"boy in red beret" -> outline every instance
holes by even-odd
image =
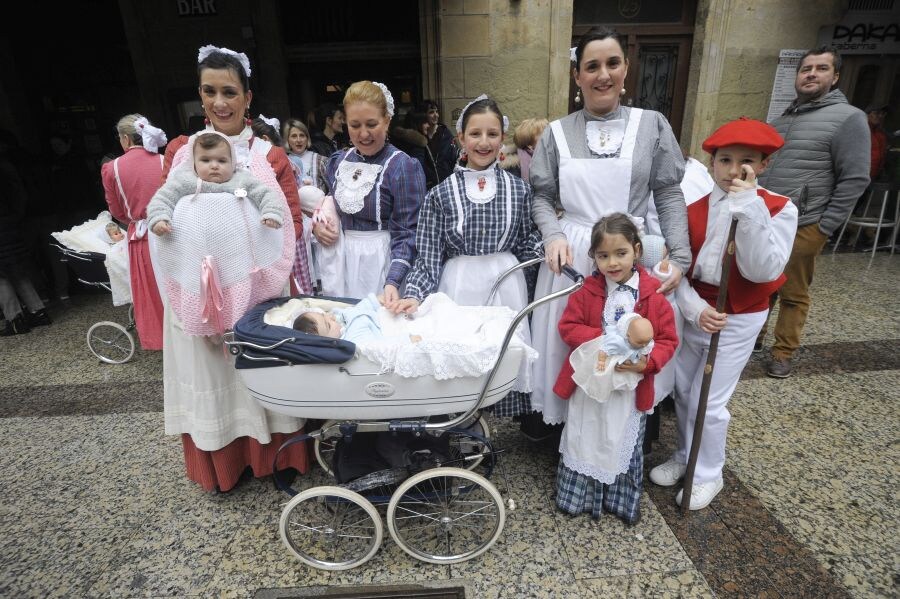
[[[791,252],[798,219],[797,209],[790,199],[757,186],[756,177],[766,169],[770,155],[781,147],[784,141],[774,128],[763,122],[742,117],[720,127],[701,146],[712,156],[713,192],[687,207],[692,264],[676,292],[676,300],[686,322],[675,367],[676,412],[678,427],[678,448],[670,460],[652,470],[649,475],[652,482],[664,486],[673,486],[683,477],[691,444],[706,356],[712,333],[720,332],[718,351],[710,387],[706,414],[689,509],[698,510],[706,507],[723,488],[722,470],[725,459],[726,435],[730,417],[727,404],[750,357],[757,335],[767,318],[770,297],[785,281],[783,271]],[[715,310],[727,237],[732,219],[738,220],[724,314]],[[679,490],[675,501],[681,505],[682,494]]]

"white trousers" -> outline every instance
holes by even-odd
[[[750,357],[756,337],[767,317],[768,309],[760,312],[728,316],[727,324],[720,334],[718,348],[711,381],[706,413],[694,479],[695,483],[710,482],[720,478],[725,459],[726,438],[730,415],[727,405],[735,389],[741,374]],[[707,357],[711,335],[701,331],[691,324],[686,323],[675,363],[676,410],[678,430],[678,447],[673,458],[683,464],[687,463],[694,432],[694,428],[704,368]]]

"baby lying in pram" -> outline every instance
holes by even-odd
[[[68,249],[81,254],[97,254],[102,255],[113,297],[113,305],[118,306],[130,304],[132,300],[131,293],[127,242],[125,234],[108,211],[103,211],[98,216],[68,230],[51,234],[57,241]],[[92,259],[100,260],[100,256],[91,256]]]
[[[378,364],[383,372],[391,371],[402,377],[432,376],[439,380],[461,377],[481,376],[493,366],[515,312],[505,307],[485,306],[459,306],[444,293],[434,293],[424,301],[413,319],[390,313],[373,293],[354,305],[320,298],[292,299],[268,310],[264,317],[265,324],[297,330],[316,337],[340,338],[354,343],[359,354]],[[517,333],[510,343],[511,347],[522,346],[526,360],[533,361],[538,354],[523,342]],[[516,383],[528,388],[531,381],[523,380]]]
[[[358,344],[385,339],[378,317],[379,310],[383,305],[383,300],[371,294],[354,305],[350,305],[344,308],[336,308],[330,311],[326,311],[320,308],[311,308],[297,316],[293,323],[293,328],[304,333],[347,340]],[[420,335],[408,335],[409,341],[416,343],[422,340]],[[397,341],[403,340],[402,336]]]

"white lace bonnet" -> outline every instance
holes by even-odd
[[[463,120],[466,113],[471,106],[478,101],[490,99],[487,94],[481,94],[466,105],[461,112],[456,122],[456,129],[457,133],[462,133],[463,125]],[[503,132],[507,132],[509,125],[509,120],[507,116],[503,115],[502,120],[502,126]]]
[[[393,117],[395,109],[395,105],[393,97],[386,85],[380,82],[372,81],[372,83],[380,89],[384,97],[386,105],[386,110],[388,117]]]
[[[160,129],[151,125],[146,117],[141,116],[134,121],[134,126],[136,131],[141,137],[143,148],[149,152],[156,154],[159,148],[167,144],[167,138],[165,133]]]
[[[218,52],[235,57],[242,66],[245,73],[248,78],[251,76],[251,69],[249,60],[246,54],[237,52],[224,47],[217,47],[213,45],[205,45],[198,50],[198,64],[202,62],[213,52]]]

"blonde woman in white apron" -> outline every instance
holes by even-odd
[[[384,294],[385,306],[393,307],[400,298],[400,289],[415,258],[415,239],[419,208],[426,193],[424,174],[419,163],[387,142],[387,132],[394,109],[393,97],[383,84],[360,80],[349,87],[343,101],[352,148],[332,155],[326,168],[326,178],[333,194],[342,225],[341,248],[339,252],[327,251],[339,237],[322,225],[315,225],[313,232],[328,258],[317,262],[324,295],[361,298],[370,293]]]
[[[684,163],[681,151],[665,117],[656,112],[620,106],[628,66],[622,41],[616,33],[607,29],[588,31],[573,51],[573,73],[585,108],[553,122],[540,139],[532,163],[530,177],[534,195],[532,215],[542,234],[547,262],[539,272],[535,297],[540,297],[569,284],[558,275],[561,265],[569,264],[586,276],[593,270],[588,254],[590,229],[602,217],[613,212],[623,212],[640,219],[646,215],[651,192],[656,200],[661,227],[669,248],[673,275],[661,288],[662,293],[674,289],[690,262],[685,204],[679,184],[684,174]],[[533,346],[542,355],[535,369],[532,400],[534,409],[543,413],[544,424],[559,424],[565,422],[566,404],[551,390],[568,352],[559,335],[557,327],[564,306],[562,302],[554,302],[536,309],[532,322]],[[556,202],[561,204],[563,215],[558,219]]]
[[[422,209],[417,236],[417,259],[408,277],[403,300],[398,303],[395,312],[414,312],[428,295],[438,290],[462,305],[485,305],[492,286],[499,275],[518,263],[539,256],[540,237],[530,217],[531,191],[523,180],[498,168],[497,159],[508,122],[494,101],[483,95],[465,107],[456,126],[466,166],[457,168],[453,174],[429,192]],[[531,368],[523,363],[513,391],[495,406],[494,413],[499,416],[517,416],[531,412],[529,397]],[[526,282],[522,270],[505,280],[492,302],[519,311],[527,304]],[[527,320],[522,324],[526,342],[531,343]]]

